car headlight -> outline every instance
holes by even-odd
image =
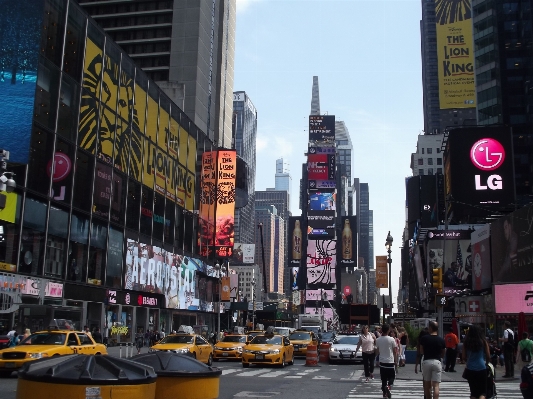
[[[253,351],[248,349],[244,349],[243,352],[246,353],[253,353]]]
[[[280,352],[280,350],[278,349],[272,349],[274,350],[269,350],[269,353],[272,354],[279,354]]]
[[[217,350],[222,350],[222,348],[217,346],[215,346],[214,349]]]
[[[337,351],[335,347],[331,346],[333,347],[330,347],[330,352],[336,352]]]
[[[28,353],[27,356],[28,358],[35,359],[40,359],[44,357],[48,357],[49,355],[45,353]]]
[[[239,352],[243,352],[243,348],[242,347],[238,347],[235,349]]]
[[[189,352],[189,348],[184,348],[182,349],[178,349],[174,350],[174,352],[179,354],[180,353],[187,353]]]

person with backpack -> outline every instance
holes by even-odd
[[[505,375],[501,378],[514,378],[514,335],[513,331],[510,327],[510,322],[505,320],[504,325],[504,329],[503,336],[499,338],[499,342],[503,342],[503,351],[505,367]]]
[[[525,366],[531,363],[533,356],[533,341],[528,338],[528,333],[523,331],[522,335],[522,339],[518,343],[516,354],[518,369],[521,370]]]

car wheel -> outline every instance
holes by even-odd
[[[213,358],[212,354],[210,354],[208,360],[207,364],[208,366],[212,366],[213,362]]]
[[[294,365],[294,356],[293,356],[291,361],[287,363],[290,365]]]
[[[285,368],[286,364],[286,361],[285,354],[283,354],[281,364],[280,363],[280,368]]]
[[[242,367],[245,368],[249,368],[250,364],[248,363],[242,363]]]
[[[196,354],[194,351],[191,356],[193,359],[196,359]]]

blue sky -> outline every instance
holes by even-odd
[[[386,255],[384,244],[389,229],[394,239],[392,258],[393,297],[395,303],[400,269],[400,248],[405,219],[405,177],[410,175],[410,154],[416,150],[417,135],[423,130],[420,36],[421,0],[370,0],[237,0],[237,22],[235,52],[235,91],[245,90],[258,111],[258,122],[256,191],[274,186],[275,160],[281,156],[290,162],[292,181],[291,211],[298,216],[298,191],[308,138],[307,128],[313,76],[319,76],[321,112],[336,116],[337,120],[345,121],[354,147],[352,175],[370,184],[370,207],[374,212],[374,255]]]

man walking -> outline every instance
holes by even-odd
[[[421,352],[424,357],[422,370],[425,399],[439,399],[441,377],[442,373],[442,359],[445,354],[445,343],[444,339],[438,336],[438,324],[432,320],[429,324],[429,334],[421,338]]]
[[[376,339],[377,354],[379,355],[380,375],[381,375],[383,398],[391,398],[391,393],[390,389],[394,382],[398,358],[398,354],[395,339],[388,335],[390,327],[388,324],[383,324],[381,331],[382,335]]]
[[[504,330],[503,337],[499,338],[499,342],[503,342],[503,351],[505,367],[505,375],[501,378],[510,378],[514,377],[514,361],[513,357],[514,349],[514,334],[510,327],[510,322],[505,320],[504,325]]]
[[[453,333],[453,328],[450,327],[447,334],[445,335],[444,339],[446,347],[446,359],[445,372],[456,372],[455,367],[457,355],[457,348],[459,341],[457,335]]]

